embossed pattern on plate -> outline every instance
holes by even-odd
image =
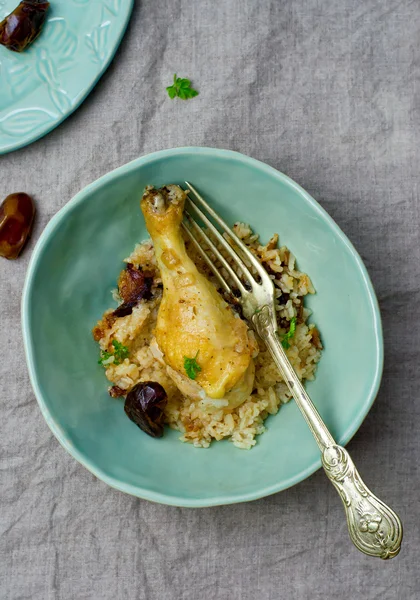
[[[78,107],[92,89],[111,61],[124,33],[132,10],[133,0],[69,0],[57,2],[52,0],[48,18],[41,35],[27,51],[19,54],[10,51],[0,45],[0,154],[6,153],[33,142],[53,129]],[[0,0],[0,21],[15,8],[18,0]]]

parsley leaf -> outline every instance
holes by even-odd
[[[97,362],[103,366],[107,366],[111,364],[117,365],[121,364],[123,360],[129,356],[129,352],[128,348],[121,343],[116,340],[112,340],[112,345],[114,349],[114,352],[112,352],[101,350],[99,361]]]
[[[114,358],[115,356],[114,364],[116,365],[121,364],[122,361],[129,356],[129,352],[128,348],[121,343],[116,340],[112,340],[112,345],[114,348]]]
[[[100,354],[100,357],[98,361],[98,364],[100,364],[104,366],[104,363],[110,359],[113,355],[113,354],[107,351],[102,350]]]
[[[174,80],[173,85],[166,88],[168,94],[171,99],[173,99],[177,96],[182,99],[185,100],[192,98],[198,95],[199,92],[191,87],[191,80],[184,78],[180,78],[174,73]]]
[[[290,327],[288,332],[283,335],[281,342],[284,349],[289,349],[290,345],[289,340],[294,336],[296,329],[296,325],[297,321],[296,317],[293,317],[290,322]]]
[[[197,375],[202,369],[199,365],[196,359],[197,359],[199,352],[198,350],[197,353],[194,358],[189,358],[185,356],[184,357],[184,368],[186,372],[188,377],[193,380],[195,380],[197,376]]]

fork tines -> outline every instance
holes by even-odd
[[[232,289],[220,272],[220,270],[200,243],[204,241],[206,245],[229,274],[235,285],[243,296],[249,293],[234,269],[210,237],[198,224],[194,219],[191,213],[195,214],[206,227],[213,237],[223,248],[228,255],[240,269],[247,283],[254,291],[259,284],[239,253],[233,248],[232,243],[237,248],[256,270],[260,277],[262,282],[271,281],[266,271],[240,238],[232,231],[224,221],[208,204],[193,186],[189,182],[185,182],[194,196],[194,200],[189,196],[186,204],[184,229],[196,248],[203,257],[206,263],[211,269],[225,290],[232,293]],[[209,217],[221,228],[225,235],[221,234]],[[231,244],[226,237],[230,238]],[[206,211],[207,215],[202,210]]]

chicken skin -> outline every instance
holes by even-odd
[[[248,329],[246,325],[224,300],[210,281],[198,271],[197,267],[187,254],[181,230],[186,194],[178,185],[168,185],[158,190],[149,186],[146,190],[141,201],[141,207],[149,233],[152,239],[163,284],[163,295],[158,315],[155,333],[157,345],[167,366],[168,373],[185,395],[195,399],[206,398],[226,401],[221,404],[232,409],[244,402],[252,390],[255,371],[251,344],[248,337]],[[191,372],[186,367],[186,359],[191,359],[196,368]]]

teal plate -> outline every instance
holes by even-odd
[[[44,417],[54,434],[71,455],[102,480],[120,490],[146,499],[174,505],[196,507],[248,501],[280,491],[301,481],[320,467],[319,451],[305,422],[293,401],[281,408],[278,414],[267,419],[267,430],[252,450],[240,450],[227,441],[216,442],[208,449],[198,449],[178,441],[179,432],[166,430],[163,439],[153,439],[142,432],[125,415],[122,402],[109,397],[103,369],[97,364],[98,348],[91,336],[91,329],[104,310],[112,306],[111,290],[115,287],[123,258],[129,254],[135,244],[148,237],[138,203],[146,184],[182,183],[186,179],[192,182],[229,223],[239,220],[250,223],[265,241],[275,231],[297,257],[299,268],[311,276],[318,294],[308,300],[325,345],[316,380],[308,384],[308,390],[329,428],[340,443],[346,444],[361,424],[377,393],[382,371],[383,347],[379,310],[373,289],[364,265],[352,245],[327,213],[301,188],[289,178],[263,163],[233,152],[206,148],[182,148],[158,152],[138,159],[102,177],[75,196],[47,225],[33,253],[24,289],[22,306],[24,341],[31,380]]]
[[[106,69],[113,57],[125,31],[132,10],[133,0],[69,0],[58,2],[51,1],[48,19],[39,37],[26,52],[14,53],[0,45],[0,155],[32,143],[53,129],[75,110],[87,96]],[[16,7],[18,0],[0,0],[0,21]]]

